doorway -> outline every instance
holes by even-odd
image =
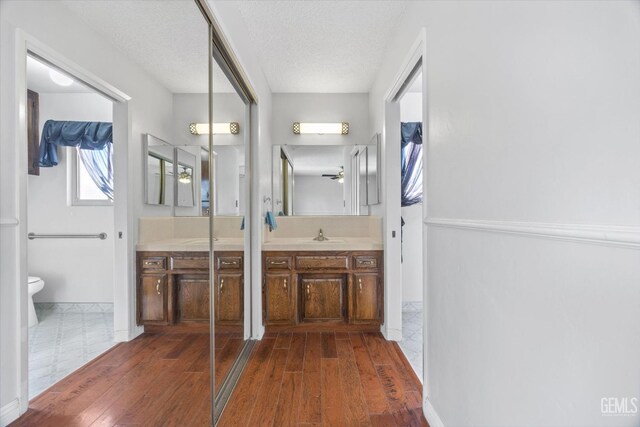
[[[400,347],[409,361],[418,378],[423,379],[423,273],[422,269],[423,255],[422,221],[423,199],[422,98],[422,73],[418,72],[410,78],[406,90],[399,99],[400,111],[401,169],[400,173],[401,193],[401,260],[402,282],[402,339]]]
[[[383,224],[385,232],[385,322],[382,331],[386,338],[398,342],[424,386],[424,396],[428,395],[428,379],[425,374],[428,363],[428,321],[428,269],[426,253],[428,245],[424,221],[428,216],[428,125],[426,85],[426,31],[423,29],[408,50],[406,58],[401,64],[384,98],[383,133],[384,160],[383,177],[385,199]],[[402,282],[403,292],[397,292],[387,284]],[[403,122],[412,125],[405,128],[403,133]],[[417,131],[424,129],[423,133]]]
[[[29,52],[26,60],[28,165],[26,217],[29,234],[27,246],[28,296],[25,307],[28,314],[28,395],[30,399],[115,345],[114,334],[114,288],[115,248],[114,244],[113,125],[114,102],[79,79]]]

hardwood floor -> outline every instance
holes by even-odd
[[[120,344],[48,389],[30,402],[29,410],[11,426],[63,427],[70,426],[207,426],[211,423],[210,362],[209,355],[210,341],[208,333],[183,333],[151,334],[147,333],[128,343]],[[216,334],[216,389],[220,387],[242,347],[242,336],[235,334]]]
[[[219,426],[321,426],[332,427],[346,425],[371,426],[427,426],[421,411],[421,388],[417,379],[398,352],[397,344],[387,341],[378,333],[325,331],[296,333],[287,332],[269,333],[257,344],[220,420]],[[72,426],[210,426],[209,345],[208,334],[179,334],[146,334],[128,343],[120,344],[55,385],[31,401],[27,412],[11,426]],[[241,338],[231,334],[216,336],[216,383],[230,368],[241,345]]]
[[[294,426],[302,427],[319,426],[331,427],[344,426],[429,426],[422,415],[421,385],[395,343],[387,342],[380,333],[338,332],[268,333],[255,347],[251,357],[223,413],[217,426],[271,426],[275,427]]]

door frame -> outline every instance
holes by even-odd
[[[142,328],[136,326],[135,315],[135,287],[133,287],[135,270],[130,255],[135,245],[135,236],[130,235],[129,230],[135,230],[133,213],[129,209],[129,194],[127,184],[129,165],[127,151],[131,137],[131,127],[128,101],[132,99],[125,93],[61,54],[46,44],[21,29],[16,29],[15,38],[15,84],[13,108],[17,111],[16,120],[10,124],[15,130],[17,192],[18,231],[16,245],[17,280],[14,284],[16,288],[17,331],[20,342],[18,347],[17,362],[18,389],[20,394],[20,415],[28,410],[28,335],[27,304],[28,300],[26,283],[28,274],[27,227],[28,222],[27,201],[27,146],[23,142],[27,139],[26,113],[27,76],[26,63],[28,55],[35,56],[73,76],[108,98],[113,102],[113,130],[114,140],[122,141],[123,149],[114,151],[114,196],[114,220],[113,229],[108,233],[113,236],[114,266],[114,340],[118,342],[131,340],[142,332]]]
[[[422,74],[422,113],[423,133],[423,198],[422,211],[423,223],[422,227],[423,243],[423,358],[424,362],[423,401],[426,401],[429,394],[428,380],[426,376],[427,356],[426,346],[428,341],[427,313],[428,277],[427,252],[427,229],[424,221],[428,216],[429,199],[427,193],[427,170],[428,166],[427,157],[429,150],[427,82],[427,68],[426,29],[422,28],[417,37],[408,50],[384,98],[382,143],[384,156],[384,166],[382,170],[385,195],[383,225],[384,245],[385,321],[381,331],[387,339],[397,341],[402,339],[402,293],[393,288],[402,280],[400,225],[401,215],[401,197],[400,193],[401,179],[400,165],[401,159],[398,135],[400,135],[400,106],[399,101],[412,77],[418,69]]]

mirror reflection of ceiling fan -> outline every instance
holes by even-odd
[[[340,166],[340,171],[336,174],[322,174],[322,177],[326,177],[331,179],[334,180],[338,180],[339,184],[344,182],[344,166]]]

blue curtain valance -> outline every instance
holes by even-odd
[[[422,144],[422,122],[403,122],[401,125],[401,146],[404,148],[407,144],[411,143],[416,144]]]
[[[56,146],[70,146],[85,150],[103,150],[108,143],[112,143],[112,123],[98,122],[63,121],[47,120],[43,128],[42,133],[39,152],[39,158],[40,166],[47,167],[58,165]]]

